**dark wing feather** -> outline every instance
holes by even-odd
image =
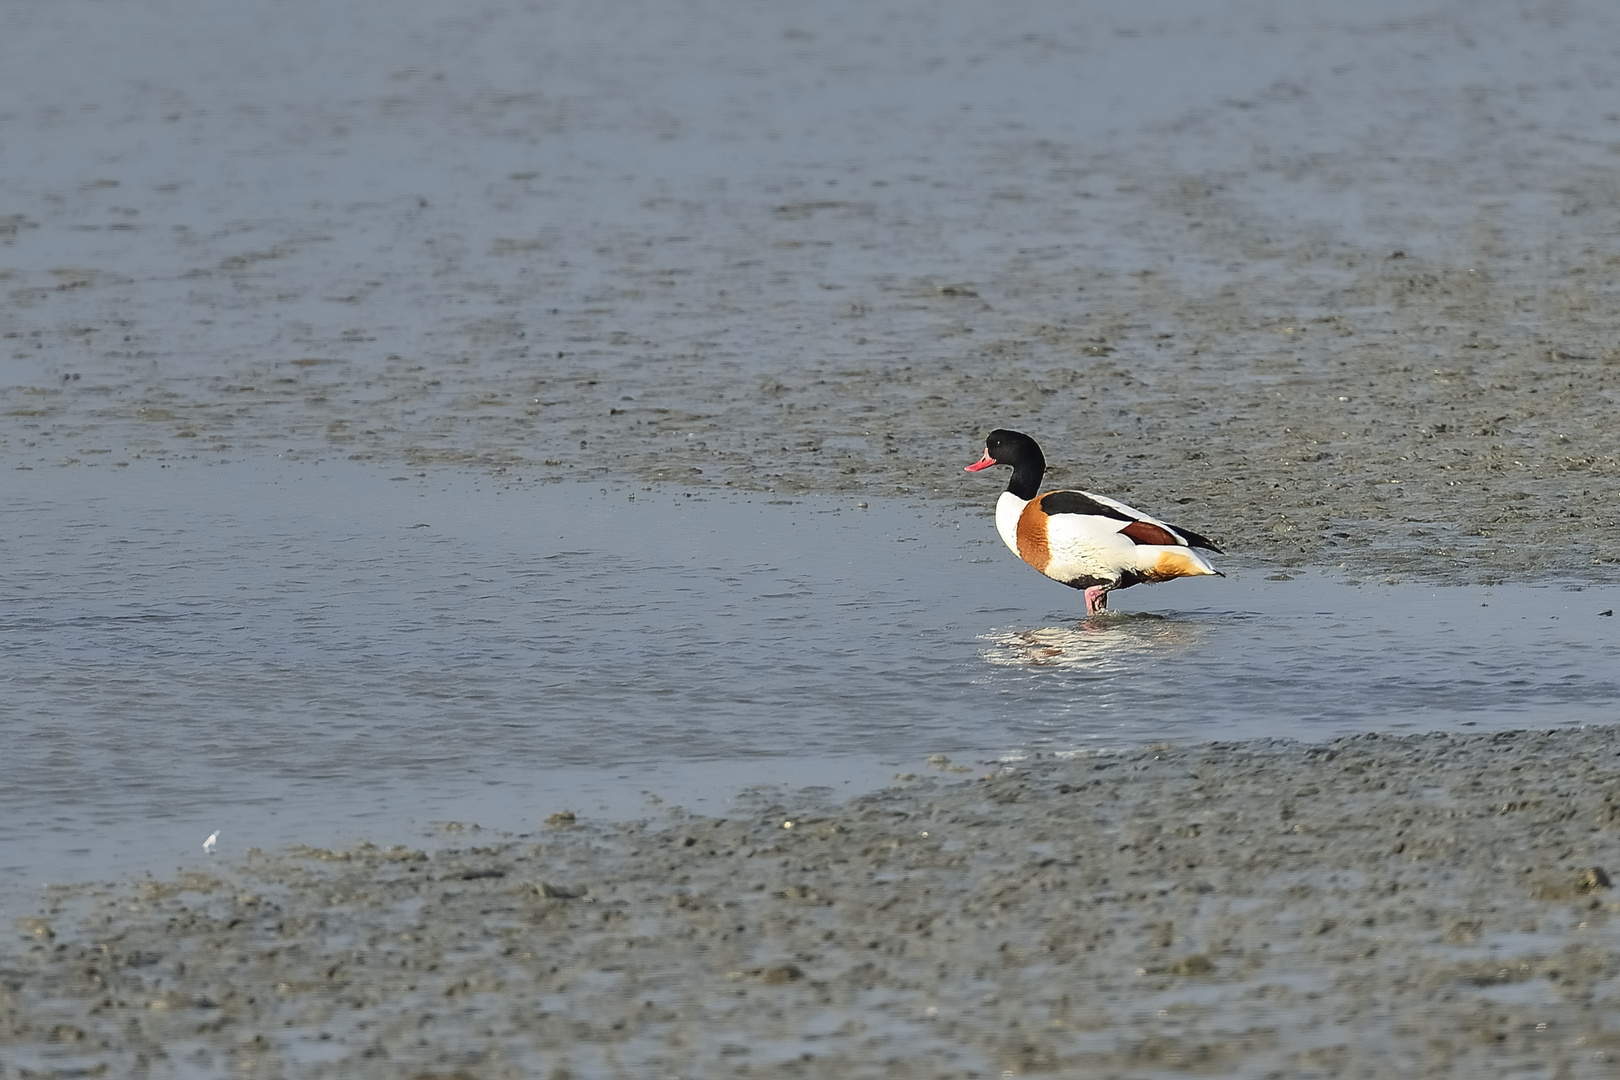
[[[1039,502],[1040,509],[1048,515],[1071,513],[1096,516],[1115,519],[1129,522],[1136,519],[1116,508],[1100,502],[1079,491],[1071,490],[1060,490],[1050,492],[1040,497]]]
[[[1187,538],[1187,546],[1211,551],[1220,554],[1224,554],[1223,550],[1207,538],[1198,533],[1176,526],[1176,531]]]

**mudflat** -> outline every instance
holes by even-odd
[[[0,180],[7,411],[0,453],[18,468],[348,456],[390,469],[464,467],[529,481],[560,477],[979,500],[958,469],[997,425],[1030,430],[1048,451],[1052,484],[1085,487],[1170,515],[1253,558],[1460,582],[1550,576],[1615,581],[1615,484],[1620,472],[1617,119],[1608,43],[1620,30],[1609,8],[1434,2],[1323,6],[1035,4],[1007,13],[966,2],[767,13],[712,0],[681,12],[629,1],[579,12],[494,4],[457,19],[432,6],[286,4],[271,18],[184,3],[156,21],[120,11],[14,14],[4,28],[9,105],[0,128],[23,162]],[[344,39],[343,61],[309,44]]]
[[[1357,737],[1323,744],[1218,744],[1025,763],[962,779],[941,759],[930,773],[843,804],[762,791],[723,818],[671,811],[620,824],[556,816],[527,836],[462,833],[435,852],[400,847],[253,852],[210,873],[53,890],[47,910],[21,920],[4,959],[0,1036],[12,1075],[480,1076],[1254,1076],[1613,1075],[1620,1040],[1613,1023],[1620,965],[1611,877],[1620,825],[1620,761],[1614,728],[1470,736]]]

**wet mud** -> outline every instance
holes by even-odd
[[[492,835],[467,826],[434,852],[402,847],[257,853],[172,879],[54,889],[47,908],[14,924],[0,969],[0,1040],[10,1076],[593,1077],[694,1076],[916,1077],[1270,1075],[1295,1077],[1502,1075],[1613,1076],[1620,1038],[1613,1024],[1620,974],[1611,873],[1620,836],[1620,732],[1610,728],[1469,736],[1360,737],[1323,744],[1220,744],[1013,764],[964,780],[947,759],[889,789],[842,804],[762,790],[723,818],[668,810],[640,823],[607,823],[557,814],[527,835]]]
[[[1476,582],[1554,574],[1615,580],[1615,486],[1620,474],[1620,194],[1611,56],[1620,17],[1604,6],[1431,3],[1324,6],[1052,4],[1006,14],[969,3],[761,13],[714,1],[679,13],[626,4],[575,12],[493,4],[456,19],[427,4],[348,11],[343,64],[307,46],[334,33],[324,5],[282,4],[273,20],[180,5],[172,35],[119,12],[9,16],[11,94],[0,132],[30,166],[0,179],[0,325],[7,358],[0,454],[15,469],[251,456],[354,457],[384,466],[477,468],[532,480],[558,476],[991,501],[986,482],[959,473],[991,426],[1028,429],[1046,444],[1055,482],[1120,495],[1267,560]],[[52,44],[71,39],[79,64],[54,64]]]

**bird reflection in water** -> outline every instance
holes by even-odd
[[[1091,617],[1069,626],[997,630],[980,637],[990,645],[981,654],[986,663],[1006,667],[1109,670],[1143,659],[1156,658],[1191,647],[1201,639],[1206,628],[1203,624],[1155,614],[1120,612]]]

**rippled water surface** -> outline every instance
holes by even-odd
[[[139,461],[133,467],[31,471],[4,512],[8,585],[0,610],[5,689],[0,706],[0,867],[23,878],[83,876],[201,856],[201,839],[220,828],[222,847],[392,836],[448,819],[524,829],[554,810],[636,814],[649,794],[715,813],[745,784],[772,782],[864,788],[943,753],[968,766],[1036,751],[1102,750],[1147,742],[1598,722],[1620,720],[1620,590],[1550,586],[1442,587],[1292,578],[1228,557],[1229,576],[1124,591],[1106,617],[1081,619],[1081,598],[1022,567],[996,539],[988,514],[881,502],[524,483],[337,465],[246,464],[170,467]]]

